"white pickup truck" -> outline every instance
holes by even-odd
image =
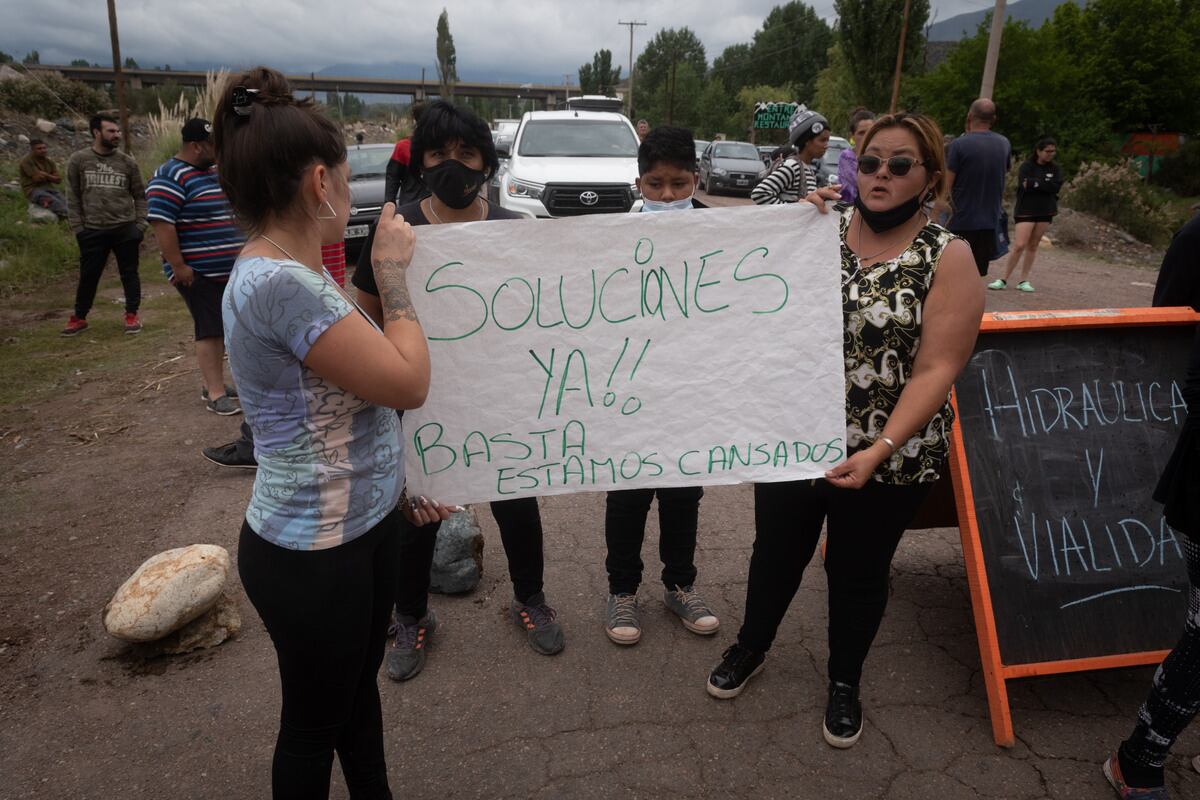
[[[499,145],[500,155],[509,159],[500,177],[499,198],[501,206],[531,218],[563,217],[597,213],[622,213],[640,209],[641,198],[635,184],[638,175],[637,160],[638,139],[633,124],[621,113],[577,110],[526,112],[509,149]]]

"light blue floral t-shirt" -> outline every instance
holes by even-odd
[[[224,294],[223,319],[226,346],[244,413],[253,433],[258,469],[246,518],[251,528],[264,539],[283,547],[302,550],[324,549],[343,544],[367,532],[395,508],[404,482],[402,446],[397,412],[368,402],[318,376],[302,363],[312,346],[329,327],[350,313],[357,313],[331,279],[294,261],[245,256],[236,262]]]

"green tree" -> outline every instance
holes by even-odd
[[[737,107],[736,93],[732,92],[727,88],[720,75],[712,75],[705,85],[698,101],[698,118],[693,133],[701,138],[711,138],[719,132],[739,138],[742,132],[736,128],[729,130],[729,121]]]
[[[13,63],[14,59],[11,55],[3,51],[0,51],[0,64]]]
[[[126,69],[138,69],[139,65],[135,59],[131,57],[127,57],[124,62],[123,67]]]
[[[777,85],[788,83],[795,87],[798,96],[809,102],[815,89],[815,81],[818,74],[827,64],[827,53],[835,39],[829,25],[809,6],[797,0],[793,0],[783,5],[774,7],[765,19],[762,28],[754,34],[751,50],[750,75],[753,82],[758,84]],[[929,0],[914,0],[919,4]]]
[[[1084,68],[1074,54],[1058,47],[1056,27],[1048,24],[1033,30],[1023,22],[1008,20],[1004,28],[994,91],[998,114],[996,130],[1009,138],[1016,152],[1027,154],[1040,136],[1053,135],[1058,139],[1062,162],[1070,170],[1083,159],[1112,153],[1111,121],[1097,99],[1079,88],[1085,83]],[[938,67],[913,82],[913,90],[909,98],[917,109],[933,116],[946,133],[957,134],[962,131],[968,106],[977,96],[987,48],[990,18],[981,25],[975,36],[960,43]]]
[[[70,62],[70,66],[75,67],[89,67],[89,62],[85,59],[74,59]]]
[[[40,64],[40,53],[36,50],[32,50],[23,58],[22,63],[26,65],[35,65]]]
[[[662,113],[662,109],[675,106],[673,94],[678,91],[680,65],[688,63],[694,76],[705,76],[708,66],[704,47],[696,35],[687,26],[679,29],[662,29],[651,40],[636,61],[634,106],[639,116],[646,116],[645,110],[654,106],[656,114]],[[666,87],[665,102],[660,105],[657,101]]]
[[[848,135],[849,114],[855,109],[863,105],[859,97],[857,84],[842,52],[841,44],[835,44],[828,52],[828,66],[819,73],[816,79],[812,106],[829,120],[834,130]]]
[[[705,86],[702,73],[697,72],[693,64],[688,61],[681,61],[668,74],[667,78],[658,86],[649,103],[639,108],[638,115],[652,120],[654,125],[665,124],[694,129],[701,120],[701,101]]]
[[[448,13],[444,7],[437,23],[437,38],[436,45],[437,67],[440,85],[440,96],[447,101],[453,101],[455,84],[458,80],[456,65],[456,52],[452,36],[449,29]]]
[[[838,38],[841,50],[855,85],[858,103],[878,112],[886,112],[890,104],[897,54],[901,32],[904,0],[835,0],[835,9],[838,15]],[[912,75],[918,72],[924,63],[924,27],[929,15],[929,0],[911,0],[911,5],[901,75]]]
[[[615,88],[620,82],[621,67],[612,68],[612,52],[606,49],[601,49],[594,54],[592,63],[581,65],[579,69],[579,80],[582,94],[611,96],[615,95]]]
[[[714,60],[710,75],[720,78],[724,85],[728,87],[732,95],[736,94],[742,87],[754,83],[752,48],[749,43],[739,43],[729,46]]]
[[[1061,31],[1061,42],[1070,47],[1071,56],[1081,68],[1081,89],[1101,105],[1120,132],[1144,130],[1152,126],[1191,133],[1200,131],[1200,110],[1195,101],[1200,88],[1200,5],[1192,0],[1142,0],[1136,4],[1118,0],[1091,0],[1083,10],[1067,11],[1060,8],[1053,21],[1053,29]]]

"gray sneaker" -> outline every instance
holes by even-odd
[[[228,384],[224,384],[224,393],[229,397],[236,400],[239,396],[236,388]],[[208,401],[210,398],[207,387],[202,386],[201,397],[202,401]]]
[[[437,626],[437,618],[431,607],[424,618],[417,620],[410,617],[393,617],[393,623],[388,632],[393,638],[386,654],[385,664],[388,677],[395,681],[405,681],[414,677],[421,672],[426,660],[426,647]]]
[[[529,645],[535,651],[544,655],[553,655],[563,650],[566,641],[561,627],[556,620],[556,611],[546,603],[544,592],[539,592],[523,603],[514,599],[511,606],[512,617],[517,626],[526,632]]]
[[[641,632],[639,623],[637,598],[636,594],[623,593],[608,595],[606,607],[606,632],[609,638],[614,642],[621,645],[633,645],[639,641]]]
[[[243,412],[239,404],[227,395],[223,394],[221,396],[206,402],[206,407],[208,411],[224,416],[236,415]]]
[[[668,609],[680,617],[683,624],[689,631],[702,635],[712,635],[719,629],[720,622],[690,585],[685,587],[677,586],[673,589],[666,589],[664,595],[664,603]]]

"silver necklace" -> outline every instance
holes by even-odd
[[[433,197],[431,196],[428,203],[429,209],[438,224],[445,224],[444,220],[442,220],[435,210],[433,202]],[[486,206],[483,202],[482,198],[476,196],[476,200],[480,202],[481,206],[481,213],[479,221],[482,221],[486,218],[487,210]]]
[[[893,243],[876,252],[868,255],[857,256],[860,262],[868,261],[889,250],[895,247],[897,243]],[[865,223],[860,215],[856,215],[859,222],[859,236],[860,248],[862,247],[863,237],[862,229]],[[904,241],[902,237],[899,241]],[[928,222],[928,216],[925,221]]]
[[[291,260],[301,264],[304,263],[298,259],[288,251],[268,236],[260,233],[259,237],[271,244]]]

